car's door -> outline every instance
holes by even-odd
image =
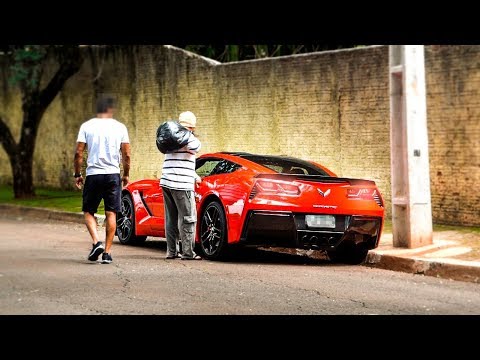
[[[236,178],[230,175],[242,167],[240,165],[225,159],[214,158],[198,159],[196,170],[198,175],[203,179],[197,191],[197,201],[201,200],[202,196],[211,190],[219,194],[226,211],[229,218],[233,217],[235,220],[240,218],[241,213],[245,199],[246,194],[242,186],[241,187]]]
[[[163,193],[159,181],[149,189],[143,192],[143,199],[148,208],[148,210],[151,214],[151,216],[155,217],[156,221],[151,223],[151,229],[155,231],[163,230],[164,226],[164,212]]]
[[[195,191],[201,195],[206,192],[210,189],[214,189],[218,191],[223,187],[224,187],[227,182],[224,175],[231,173],[242,166],[228,160],[217,158],[198,158],[196,164],[196,171],[198,175],[202,178],[202,182],[199,188]]]

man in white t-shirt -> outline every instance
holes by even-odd
[[[103,97],[97,101],[97,116],[82,124],[79,131],[74,161],[75,175],[75,185],[80,189],[84,184],[82,210],[84,214],[85,222],[93,242],[92,249],[88,257],[89,261],[96,261],[102,252],[102,263],[111,263],[112,259],[110,251],[116,230],[116,213],[121,211],[121,197],[122,185],[126,186],[129,181],[130,157],[130,148],[128,132],[126,126],[113,118],[114,102],[113,97]],[[106,219],[106,233],[105,246],[99,241],[96,220],[94,216],[102,199],[104,200],[104,204]],[[81,173],[83,154],[86,147],[88,154],[85,182]],[[120,180],[120,158],[123,164],[123,176]]]

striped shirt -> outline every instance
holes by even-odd
[[[161,186],[176,190],[183,190],[194,191],[195,178],[199,178],[195,171],[195,154],[201,149],[201,143],[192,133],[187,144],[182,148],[171,153],[166,153],[163,165],[160,183]]]

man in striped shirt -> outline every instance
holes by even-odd
[[[201,182],[200,177],[196,174],[195,167],[195,154],[201,149],[201,143],[195,136],[193,132],[196,126],[196,117],[192,112],[187,111],[180,114],[179,119],[179,123],[191,131],[190,137],[187,144],[179,150],[166,154],[162,170],[162,174],[160,182],[163,192],[165,215],[165,225],[167,244],[167,259],[180,258],[177,248],[178,239],[181,238],[182,248],[181,260],[201,260],[201,257],[195,254],[193,250],[194,245],[196,218],[196,207],[194,197],[194,193],[195,185]]]

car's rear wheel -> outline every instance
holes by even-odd
[[[117,224],[116,233],[120,243],[130,245],[142,243],[146,240],[147,236],[135,236],[135,213],[132,199],[128,193],[122,194],[121,203],[121,212],[117,213]]]
[[[200,228],[200,242],[198,247],[204,258],[213,260],[225,257],[227,250],[228,242],[226,220],[225,213],[221,204],[216,201],[212,201],[206,206],[202,212]]]
[[[328,256],[333,262],[349,264],[354,265],[360,264],[364,262],[368,254],[368,249],[361,245],[356,245],[353,243],[343,243],[335,250],[329,251],[327,252]]]

